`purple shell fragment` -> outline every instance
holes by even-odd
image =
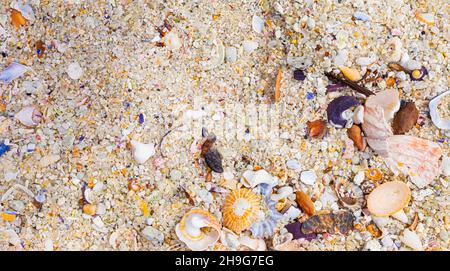
[[[0,73],[0,81],[4,81],[6,83],[10,83],[15,79],[21,76],[25,73],[30,70],[30,68],[17,62],[12,62],[6,69],[1,72]]]
[[[327,85],[326,89],[326,93],[328,93],[338,91],[346,87],[347,86],[343,83],[339,82],[339,83]]]
[[[294,79],[297,80],[302,81],[306,79],[306,77],[304,71],[299,69],[295,69],[297,70],[294,70]]]
[[[327,116],[329,123],[338,128],[343,128],[347,126],[348,121],[352,119],[352,114],[350,114],[349,109],[356,106],[360,105],[360,103],[355,97],[351,96],[340,96],[331,101],[327,108]]]
[[[422,81],[423,79],[428,73],[427,69],[423,66],[422,66],[420,70],[414,70],[409,73],[410,77],[412,81]]]
[[[308,234],[304,234],[301,230],[302,224],[301,222],[295,222],[285,226],[285,227],[289,233],[290,233],[293,235],[293,239],[302,239],[302,238],[307,240],[310,241],[316,238],[317,236],[317,234],[313,233]]]

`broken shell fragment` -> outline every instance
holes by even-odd
[[[400,109],[396,114],[393,121],[393,130],[394,134],[404,134],[414,127],[414,126],[417,122],[419,116],[419,112],[417,108],[416,107],[414,102],[407,102],[402,105]]]
[[[210,149],[205,155],[205,161],[208,166],[212,170],[217,173],[221,173],[225,170],[223,170],[222,161],[222,156],[217,149],[213,148],[214,149]]]
[[[315,234],[323,233],[328,233],[332,234],[337,233],[346,234],[353,230],[354,226],[355,217],[352,212],[347,211],[337,213],[332,213],[317,215],[311,217],[302,224],[301,231],[305,234],[317,233]]]
[[[17,62],[12,62],[6,69],[1,72],[0,73],[0,81],[2,81],[6,83],[10,83],[15,79],[16,79],[24,74],[28,71],[32,69],[28,67]]]
[[[381,217],[385,217],[396,213],[405,207],[409,203],[411,196],[411,191],[409,187],[404,183],[399,181],[392,181],[383,184],[374,189],[369,195],[367,201],[367,206],[371,214],[375,216]]]
[[[228,228],[234,232],[238,234],[247,229],[256,221],[257,217],[257,213],[260,208],[261,198],[251,190],[245,188],[241,188],[232,191],[226,198],[223,208],[223,220],[224,226]]]
[[[415,69],[413,70],[409,73],[411,80],[416,81],[422,81],[423,79],[428,73],[427,69],[423,66],[419,69]]]
[[[335,186],[335,190],[338,197],[342,204],[348,207],[358,207],[358,208],[362,207],[362,206],[364,202],[364,194],[361,188],[353,183],[348,181],[344,179],[338,180]]]
[[[340,72],[341,71],[345,78],[351,81],[355,82],[361,80],[362,77],[360,73],[355,69],[343,66],[339,67]]]
[[[11,21],[12,25],[18,29],[23,26],[26,26],[28,22],[27,20],[22,14],[19,10],[13,9],[11,11]]]
[[[240,245],[247,247],[254,251],[266,251],[266,244],[264,240],[262,239],[258,239],[252,238],[248,236],[244,235],[239,238],[239,241]]]
[[[404,211],[402,210],[399,211],[391,215],[394,218],[406,224],[408,223],[408,218]]]
[[[214,49],[212,53],[214,55],[208,63],[206,63],[206,70],[210,70],[219,66],[225,61],[225,48],[222,41],[219,39],[215,39],[213,43],[214,43],[215,47],[215,51]]]
[[[301,231],[302,225],[302,223],[300,222],[293,222],[295,223],[287,224],[285,227],[287,231],[291,234],[292,234],[292,239],[296,240],[297,239],[305,239],[309,241],[310,241],[316,238],[317,236],[315,233],[305,234]]]
[[[207,249],[213,246],[219,240],[221,233],[221,227],[216,218],[216,217],[207,211],[199,209],[193,209],[185,214],[181,220],[176,226],[175,231],[178,238],[187,245],[188,248],[195,251],[202,251]]]
[[[256,15],[254,15],[252,19],[252,29],[257,33],[261,35],[264,29],[264,23],[265,25],[264,19]]]
[[[388,89],[390,90],[385,90],[377,93],[367,98],[365,105],[367,107],[375,108],[379,106],[383,108],[384,116],[386,121],[391,120],[394,116],[395,112],[399,111],[400,105],[400,100],[398,91],[394,89]]]
[[[167,48],[171,49],[169,50],[175,50],[173,51],[180,49],[182,46],[182,42],[175,31],[170,31],[169,33],[164,36],[164,44],[166,44]]]
[[[297,191],[296,194],[296,201],[299,206],[303,211],[309,215],[313,215],[315,212],[314,204],[313,203],[310,197],[305,193],[301,191]]]
[[[450,90],[448,90],[432,99],[429,103],[430,116],[435,126],[443,130],[450,130],[450,119],[445,119],[440,116],[438,109],[439,105],[440,105],[441,99],[445,99],[446,95],[450,95]],[[445,106],[444,102],[441,106]]]
[[[28,127],[34,127],[36,126],[42,121],[43,117],[42,113],[39,110],[37,106],[29,106],[25,107],[17,113],[14,117],[14,118],[22,124]]]
[[[415,17],[421,22],[426,24],[430,26],[433,26],[435,22],[435,20],[433,15],[429,13],[422,13],[418,11],[416,12],[415,13]]]
[[[401,40],[397,37],[393,37],[392,39],[388,41],[387,46],[383,55],[387,63],[393,62],[395,63],[400,61],[402,56],[402,44]]]
[[[352,122],[353,113],[351,109],[356,106],[360,105],[360,103],[355,97],[351,96],[340,96],[331,101],[327,108],[327,113],[328,121],[334,126],[338,128],[343,128],[353,123]]]
[[[316,121],[308,122],[310,121],[307,122],[308,134],[311,138],[323,138],[327,131],[326,122],[322,120],[314,120]]]
[[[266,184],[272,187],[278,184],[278,179],[273,176],[269,173],[263,169],[259,169],[261,170],[254,171],[248,170],[244,172],[242,176],[241,181],[245,187],[249,188],[253,188],[260,184]]]
[[[250,226],[250,230],[252,233],[253,237],[258,238],[267,238],[271,237],[275,233],[277,225],[279,220],[283,218],[283,215],[277,211],[276,206],[276,202],[273,201],[266,197],[263,202],[262,209],[257,212],[257,220]]]
[[[276,202],[277,202],[281,200],[286,198],[293,193],[293,188],[289,186],[285,186],[278,189],[276,194],[272,194],[270,197],[270,199]]]
[[[364,145],[364,141],[362,135],[361,129],[359,126],[355,125],[354,125],[346,131],[349,138],[353,141],[354,145],[359,149],[357,150],[363,151],[365,146]]]
[[[354,111],[353,119],[353,123],[355,124],[359,124],[358,125],[363,123],[364,121],[364,106],[362,105],[359,106],[358,105]]]
[[[408,229],[405,229],[400,237],[400,239],[404,244],[413,249],[419,251],[423,250],[423,246],[421,241],[419,237],[415,232]]]
[[[150,143],[151,144],[146,144],[138,142],[138,141],[133,140],[129,143],[131,144],[131,148],[133,155],[134,159],[140,164],[144,163],[151,157],[155,154],[155,149],[154,144]]]

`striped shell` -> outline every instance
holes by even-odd
[[[238,234],[247,229],[256,221],[257,217],[257,213],[260,208],[261,201],[260,197],[251,190],[245,188],[241,188],[233,191],[228,195],[225,201],[223,208],[223,220],[224,226],[228,228]]]
[[[189,249],[197,251],[202,251],[207,249],[212,246],[214,246],[219,239],[221,234],[221,227],[216,218],[216,217],[207,211],[199,209],[193,209],[185,214],[181,220],[176,226],[175,231],[178,238],[186,244]]]

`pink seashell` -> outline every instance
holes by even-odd
[[[19,121],[22,124],[28,127],[34,127],[36,126],[42,121],[43,117],[42,113],[39,111],[38,107],[33,105],[34,106],[29,106],[25,107],[21,110],[15,115],[15,119]]]

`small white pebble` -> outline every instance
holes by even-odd
[[[300,180],[304,183],[308,185],[314,185],[316,181],[317,177],[314,171],[308,170],[309,171],[305,171],[301,172],[300,176]]]
[[[83,73],[83,71],[79,63],[75,62],[70,64],[69,65],[67,69],[68,76],[73,80],[77,80],[80,79]]]

